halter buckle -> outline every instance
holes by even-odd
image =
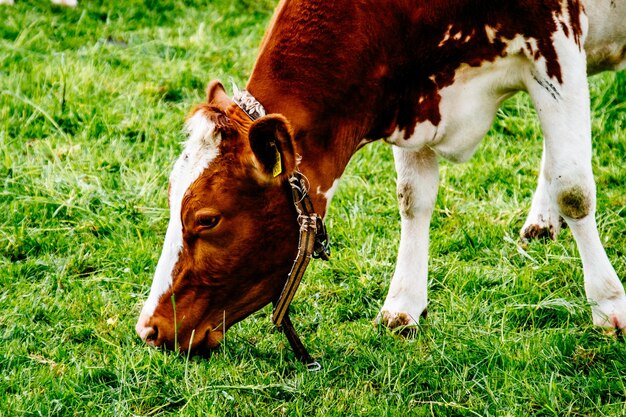
[[[330,260],[330,243],[329,236],[326,230],[325,225],[321,217],[317,216],[316,221],[316,234],[314,251],[312,255],[313,259],[321,259],[325,261]]]

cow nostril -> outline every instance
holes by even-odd
[[[157,326],[147,326],[142,328],[139,332],[139,334],[143,341],[151,345],[155,345],[156,341],[158,337],[158,330]]]
[[[153,326],[152,328],[151,326],[151,331],[149,331],[147,335],[145,340],[149,343],[153,343],[157,340],[158,336],[158,328],[157,326]]]

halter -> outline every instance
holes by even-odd
[[[279,298],[275,301],[271,317],[274,324],[285,334],[296,357],[307,366],[308,370],[315,371],[321,369],[321,365],[312,358],[298,336],[289,316],[289,307],[305,272],[311,258],[328,260],[330,255],[329,238],[321,216],[315,213],[313,205],[308,193],[309,185],[305,176],[296,169],[288,179],[288,183],[291,191],[294,205],[298,214],[299,234],[298,252]],[[266,111],[263,107],[251,94],[244,90],[240,91],[233,83],[234,94],[233,99],[235,103],[253,121],[265,115]]]

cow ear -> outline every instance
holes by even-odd
[[[249,140],[251,149],[257,166],[262,178],[266,181],[271,181],[275,179],[281,179],[290,175],[296,169],[296,160],[293,139],[290,124],[284,116],[277,114],[271,114],[260,118],[254,122],[249,129]]]
[[[216,107],[224,112],[232,102],[226,93],[223,86],[221,82],[217,80],[213,80],[208,84],[207,89],[207,103]]]

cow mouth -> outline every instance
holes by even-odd
[[[204,330],[194,329],[184,335],[179,334],[176,338],[165,337],[157,326],[148,326],[142,327],[138,326],[137,332],[143,341],[150,346],[157,348],[164,348],[168,350],[177,350],[181,353],[190,353],[202,355],[218,348],[224,337],[224,325],[221,323],[217,325],[207,325]]]
[[[203,338],[198,348],[202,350],[203,348],[210,351],[216,349],[221,343],[223,339],[224,335],[223,327],[221,324],[215,328],[211,329],[207,329]]]
[[[187,353],[191,353],[195,355],[206,355],[219,347],[224,337],[224,333],[222,324],[215,326],[210,325],[203,331],[198,331],[194,329],[189,335],[184,338],[179,336],[178,341],[178,351],[183,354]],[[174,350],[177,347],[172,343],[165,343],[166,348]]]

